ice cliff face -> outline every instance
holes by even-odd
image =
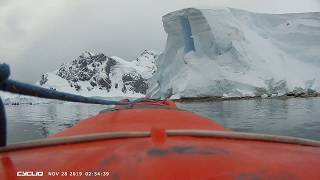
[[[130,62],[114,56],[112,57],[108,57],[103,54],[97,54],[86,52],[81,55],[76,59],[69,63],[62,64],[60,68],[53,72],[43,74],[40,80],[37,84],[43,87],[48,88],[55,89],[60,91],[88,96],[114,97],[116,96],[121,97],[125,96],[134,97],[138,97],[145,96],[148,86],[147,80],[156,72],[155,60],[157,59],[157,55],[153,51],[144,50],[135,60]]]
[[[164,52],[159,57],[157,63],[158,70],[149,83],[148,95],[155,98],[170,98],[212,96],[270,96],[287,94],[294,91],[320,91],[320,13],[283,14],[279,15],[253,13],[240,10],[227,8],[213,9],[200,9],[190,8],[173,12],[163,16],[163,24],[168,37]]]

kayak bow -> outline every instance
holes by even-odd
[[[9,179],[21,171],[36,172],[43,172],[43,177],[49,179],[54,178],[51,172],[66,172],[65,176],[59,175],[59,178],[69,178],[86,179],[91,175],[105,180],[106,176],[112,179],[316,179],[320,177],[318,169],[320,162],[320,143],[316,141],[289,137],[233,132],[207,118],[177,108],[173,101],[161,101],[150,100],[132,105],[121,105],[103,111],[97,115],[81,121],[73,127],[53,135],[47,139],[27,142],[10,145],[0,149],[1,164],[0,179]]]

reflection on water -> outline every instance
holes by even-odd
[[[316,139],[320,140],[320,98],[293,98],[288,100],[272,99],[238,100],[228,101],[207,102],[193,103],[178,103],[179,107],[208,117],[214,119],[225,127],[238,131],[286,135]],[[49,135],[60,131],[73,125],[83,119],[96,114],[109,106],[74,103],[53,103],[51,104],[25,105],[13,106],[6,106],[6,110],[8,119],[8,139],[9,143],[33,139],[43,138]]]
[[[284,135],[294,136],[320,140],[320,98],[292,98],[287,100],[275,99],[262,99],[240,100],[193,103],[180,103],[179,107],[208,117],[215,120],[224,126],[235,131],[250,132]]]
[[[53,103],[49,104],[27,105],[10,106],[6,106],[6,110],[8,122],[8,141],[9,143],[42,138],[46,137],[50,134],[58,132],[64,129],[72,126],[76,123],[83,119],[96,114],[100,111],[104,109],[108,108],[108,106],[102,105],[82,104],[78,103]]]

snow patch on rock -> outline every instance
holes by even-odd
[[[89,52],[85,52],[77,58],[71,62],[62,64],[58,70],[43,74],[37,84],[43,87],[74,94],[78,94],[84,96],[115,97],[144,97],[148,88],[147,80],[153,76],[157,69],[155,62],[158,56],[152,51],[144,50],[134,61],[127,61],[115,56],[109,57],[101,53],[96,54]]]

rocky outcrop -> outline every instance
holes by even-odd
[[[135,60],[131,61],[126,61],[118,57],[109,57],[101,53],[96,54],[89,52],[85,52],[77,58],[69,63],[62,64],[59,69],[53,72],[44,74],[41,77],[38,85],[49,88],[54,88],[58,90],[74,93],[79,93],[83,95],[87,92],[92,92],[94,91],[112,96],[114,93],[119,95],[138,94],[142,95],[146,94],[148,87],[147,80],[153,76],[157,69],[155,63],[158,55],[151,51],[143,50]]]

